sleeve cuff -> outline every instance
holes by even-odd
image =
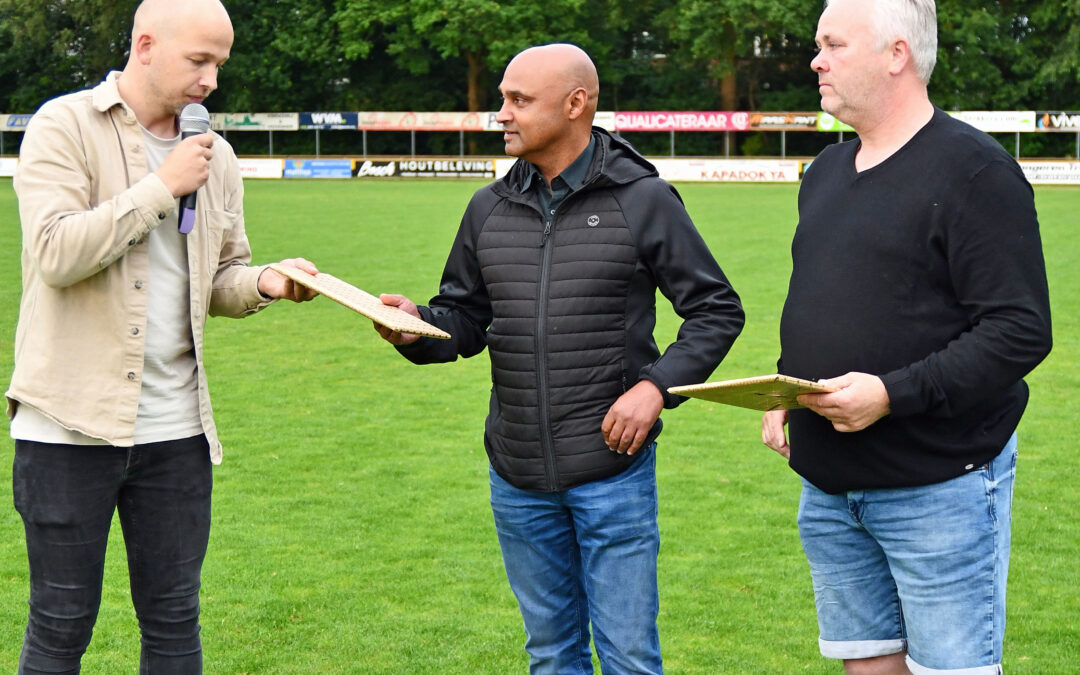
[[[880,377],[889,398],[890,415],[898,417],[909,416],[921,412],[923,407],[921,398],[918,394],[918,390],[908,368],[902,368],[886,374]]]

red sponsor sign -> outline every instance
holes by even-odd
[[[750,112],[708,111],[656,112],[635,112],[615,112],[615,130],[620,131],[745,131],[750,128]]]

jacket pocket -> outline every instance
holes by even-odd
[[[218,209],[208,209],[203,212],[206,226],[206,246],[204,266],[211,275],[216,271],[224,243],[234,228],[238,219],[238,215],[230,211]]]

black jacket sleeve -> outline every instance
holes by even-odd
[[[448,340],[422,337],[412,344],[398,347],[398,351],[410,361],[417,364],[439,363],[454,361],[459,356],[467,358],[482,352],[486,345],[486,332],[492,320],[492,312],[489,298],[476,255],[476,241],[485,220],[497,203],[497,197],[487,188],[483,188],[474,195],[463,217],[443,271],[439,294],[433,297],[427,306],[419,307],[421,318],[449,333],[452,337]]]
[[[708,378],[728,352],[744,325],[744,313],[739,299],[688,214],[679,195],[671,185],[657,178],[645,178],[620,193],[619,198],[642,258],[661,292],[671,303],[676,314],[683,319],[676,340],[653,362],[640,369],[639,377],[657,384],[664,396],[666,407],[675,407],[686,398],[667,393],[667,387],[701,382]]]

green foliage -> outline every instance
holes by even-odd
[[[781,0],[622,0],[600,3],[577,0],[505,2],[487,0],[227,0],[237,36],[232,57],[221,76],[221,89],[210,101],[215,110],[254,111],[305,110],[491,110],[501,71],[511,55],[532,44],[554,41],[577,42],[595,58],[602,82],[601,109],[638,110],[673,109],[816,110],[819,103],[809,65],[820,2],[788,2]],[[1009,2],[938,1],[940,36],[939,65],[930,86],[933,99],[947,109],[1076,109],[1080,94],[1080,0],[1013,0]],[[47,98],[95,83],[111,68],[123,67],[135,0],[114,3],[103,0],[0,0],[0,111],[31,112]],[[694,152],[707,150],[707,141],[690,140]]]
[[[23,0],[0,0],[0,107],[6,112],[32,112],[44,101],[63,93],[84,88],[102,80],[109,70],[122,68],[129,48],[131,21],[138,0],[42,0],[31,2]]]
[[[410,365],[377,337],[368,321],[323,297],[302,305],[280,304],[245,320],[211,319],[207,327],[207,370],[226,459],[215,471],[214,522],[201,597],[206,668],[208,673],[436,673],[440,675],[526,672],[521,621],[502,569],[489,507],[481,429],[491,382],[487,357],[423,367]],[[695,674],[837,673],[839,666],[818,656],[812,591],[795,526],[799,482],[781,459],[760,444],[757,413],[694,400],[666,413],[659,449],[661,636],[669,672]],[[1058,673],[1080,653],[1080,626],[1073,620],[1080,602],[1080,495],[1072,481],[1077,423],[1068,410],[1080,386],[1080,273],[1074,217],[1079,188],[1040,188],[1036,191],[1054,313],[1055,345],[1052,355],[1028,379],[1033,395],[1021,426],[1004,668],[1014,674]],[[257,262],[300,255],[370,292],[401,292],[421,302],[433,294],[462,210],[480,182],[344,181],[247,181],[246,217]],[[775,367],[779,318],[788,280],[797,186],[680,184],[678,188],[701,232],[743,299],[748,324],[714,379],[770,372]],[[14,672],[26,616],[27,571],[21,522],[11,505],[11,440],[0,433],[0,592],[0,671]],[[102,611],[83,668],[88,673],[135,672],[139,637],[129,598],[123,545],[118,525],[110,536]],[[0,194],[0,383],[10,374],[19,291],[19,227],[11,181],[2,179]],[[678,321],[661,300],[656,339],[662,346],[674,339]]]
[[[943,107],[951,109],[1028,109],[1036,107],[1076,110],[1080,89],[1080,1],[1049,0],[991,3],[972,3],[967,0],[942,0],[938,5],[939,35],[939,60],[930,85],[931,97]]]

